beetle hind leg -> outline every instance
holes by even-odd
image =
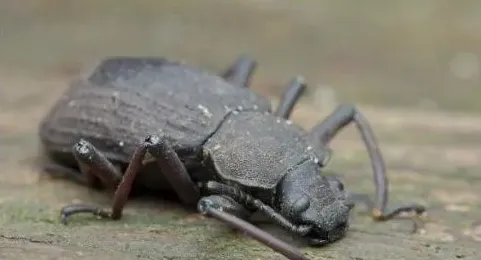
[[[223,72],[219,75],[224,79],[234,85],[240,87],[249,87],[251,78],[257,66],[257,62],[246,55],[242,55],[237,58],[235,62],[231,65]]]
[[[115,190],[122,178],[122,175],[118,169],[98,150],[88,141],[82,139],[74,145],[72,151],[87,184],[91,187],[99,187],[99,181],[110,190]],[[85,204],[71,204],[61,208],[61,220],[65,225],[69,216],[79,213],[91,213],[96,216],[103,217],[108,217],[110,213],[96,206]]]
[[[85,141],[79,142],[74,148],[82,169],[90,175],[95,175],[107,183],[111,184],[115,189],[111,212],[108,212],[98,207],[89,205],[79,204],[66,205],[61,211],[62,217],[62,221],[66,224],[66,219],[70,216],[77,213],[90,213],[100,217],[116,220],[121,218],[123,209],[125,205],[137,175],[140,169],[143,165],[143,160],[148,151],[155,158],[162,172],[170,183],[180,199],[184,204],[195,204],[200,196],[197,189],[197,186],[193,183],[184,166],[175,152],[166,142],[164,138],[157,137],[152,135],[146,138],[136,149],[122,178],[117,178],[117,174],[120,175],[106,158],[90,144]]]
[[[94,145],[87,141],[82,139],[73,146],[72,151],[82,173],[85,177],[90,186],[95,186],[99,178],[103,185],[109,188],[114,190],[120,181],[122,177],[122,175],[118,168],[113,165],[102,152],[96,149]]]
[[[395,208],[391,210],[387,210],[388,197],[389,193],[388,186],[388,182],[385,164],[372,130],[366,118],[359,111],[355,106],[346,104],[340,106],[330,115],[323,121],[314,126],[310,134],[312,138],[319,147],[324,147],[334,138],[336,134],[350,123],[354,123],[358,129],[364,142],[371,160],[373,170],[376,189],[376,199],[372,207],[372,216],[375,220],[382,221],[391,219],[405,212],[415,212],[418,216],[426,211],[425,206],[417,204],[406,205]]]

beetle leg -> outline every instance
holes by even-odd
[[[200,197],[197,187],[190,178],[190,176],[176,153],[164,140],[166,139],[153,135],[147,137],[143,143],[138,147],[134,154],[121,182],[118,187],[114,196],[112,210],[112,219],[118,219],[121,217],[122,211],[126,203],[131,190],[132,186],[141,166],[146,153],[149,152],[156,160],[159,166],[161,172],[169,182],[179,198],[185,205],[195,205]]]
[[[215,207],[220,210],[227,213],[231,214],[241,219],[247,220],[252,214],[252,212],[248,210],[243,206],[235,201],[231,198],[227,196],[217,195],[211,195],[206,197],[203,197],[198,201],[197,206],[202,208],[204,204],[205,205],[216,205]],[[202,213],[205,211],[200,209],[198,210]]]
[[[187,205],[195,205],[200,198],[200,194],[197,185],[193,182],[179,157],[171,146],[167,144],[165,139],[154,135],[152,135],[146,138],[147,150],[156,160],[162,173],[167,179],[181,201]]]
[[[393,209],[389,211],[386,208],[388,201],[388,180],[386,174],[386,167],[373,132],[366,118],[359,111],[355,106],[346,104],[340,106],[330,115],[323,121],[313,127],[311,134],[312,140],[316,140],[319,147],[325,147],[333,139],[336,134],[350,123],[354,122],[358,129],[366,146],[371,162],[374,174],[374,178],[376,189],[376,200],[372,209],[372,215],[375,220],[381,221],[388,220],[404,212],[414,212],[419,215],[426,211],[425,206],[417,204],[402,206]]]
[[[264,214],[270,219],[278,225],[291,232],[301,236],[304,236],[311,230],[312,226],[308,225],[296,225],[291,222],[268,205],[246,193],[237,188],[217,182],[213,181],[209,181],[203,187],[208,193],[228,196],[238,203],[245,206],[248,209],[253,211],[258,210]]]
[[[242,55],[237,58],[235,62],[226,69],[221,75],[224,79],[234,85],[241,87],[249,87],[251,78],[257,66],[257,62],[246,55]]]
[[[98,184],[97,180],[100,179],[104,185],[111,189],[115,190],[122,179],[122,175],[116,167],[98,150],[90,143],[87,141],[82,139],[73,146],[73,153],[81,171],[85,177],[88,184],[92,186]],[[104,218],[108,218],[113,216],[116,217],[116,214],[111,214],[97,206],[85,204],[70,204],[65,206],[61,210],[61,215],[62,221],[65,225],[69,216],[79,213],[91,213],[96,216]]]
[[[110,189],[115,190],[122,177],[121,172],[98,150],[89,142],[83,139],[82,139],[73,146],[73,153],[81,171],[85,177],[90,186],[97,186],[98,179],[100,179],[102,183]]]
[[[244,220],[246,217],[245,212],[247,212],[243,207],[230,198],[222,196],[213,195],[211,196],[201,198],[198,203],[198,210],[204,214],[216,219],[230,226],[243,232],[276,251],[293,260],[307,260],[307,258],[297,249],[263,230]]]
[[[293,108],[307,87],[305,81],[302,77],[298,76],[291,80],[291,81],[287,86],[285,90],[278,106],[277,110],[274,115],[285,119],[289,118],[292,112]]]
[[[74,204],[65,206],[61,211],[63,223],[66,223],[66,220],[70,215],[78,213],[91,213],[97,216],[110,218],[115,220],[121,218],[122,211],[126,203],[135,179],[143,163],[146,153],[149,152],[152,156],[156,158],[162,172],[170,183],[183,203],[188,204],[195,204],[200,196],[198,192],[197,187],[192,181],[185,168],[175,152],[171,147],[167,145],[164,139],[152,135],[148,137],[136,150],[132,156],[131,160],[120,183],[117,187],[114,196],[112,206],[112,212],[110,213],[95,206],[80,204],[78,205]],[[97,166],[107,167],[104,164],[99,164],[101,157],[91,156],[94,155],[102,155],[99,153],[94,153],[90,152],[85,158],[92,158],[91,162],[96,162],[96,164],[85,164],[93,169]],[[93,171],[100,176],[106,175],[104,171]],[[94,151],[94,149],[90,149],[89,151]]]
[[[373,212],[375,208],[373,200],[367,194],[359,193],[354,193],[350,192],[348,195],[348,200],[355,205],[360,204],[358,203],[364,204],[369,211]],[[384,210],[389,213],[385,213],[385,218],[384,220],[392,218],[399,215],[400,213],[413,211],[413,208],[420,206],[415,205],[406,205],[404,206],[396,207],[391,210]],[[410,233],[414,233],[418,230],[424,226],[424,223],[419,219],[412,219],[413,223],[413,226]]]

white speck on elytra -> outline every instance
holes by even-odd
[[[117,144],[121,147],[122,147],[126,144],[122,141],[121,141]]]
[[[287,125],[291,125],[292,123],[292,121],[288,120],[286,122]]]
[[[207,108],[204,106],[200,104],[199,103],[198,107],[203,113],[205,116],[209,117],[209,118],[213,116],[208,109],[209,108]]]

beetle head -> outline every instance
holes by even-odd
[[[311,226],[310,231],[305,235],[311,244],[324,244],[341,238],[344,234],[348,226],[348,221],[350,212],[354,205],[347,200],[347,194],[342,183],[335,177],[320,175],[320,166],[313,162],[309,161],[299,165],[287,174],[283,180],[278,194],[280,210],[283,215],[297,225],[306,225]]]

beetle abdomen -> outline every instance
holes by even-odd
[[[247,89],[233,86],[227,83],[219,77],[188,66],[166,61],[161,58],[111,58],[102,62],[88,79],[75,82],[62,96],[47,115],[40,126],[40,138],[45,147],[52,152],[70,153],[72,145],[81,138],[85,138],[111,159],[127,162],[136,147],[149,134],[164,135],[174,148],[185,148],[200,145],[214,132],[229,110],[240,107],[262,111],[270,111],[269,101]]]

